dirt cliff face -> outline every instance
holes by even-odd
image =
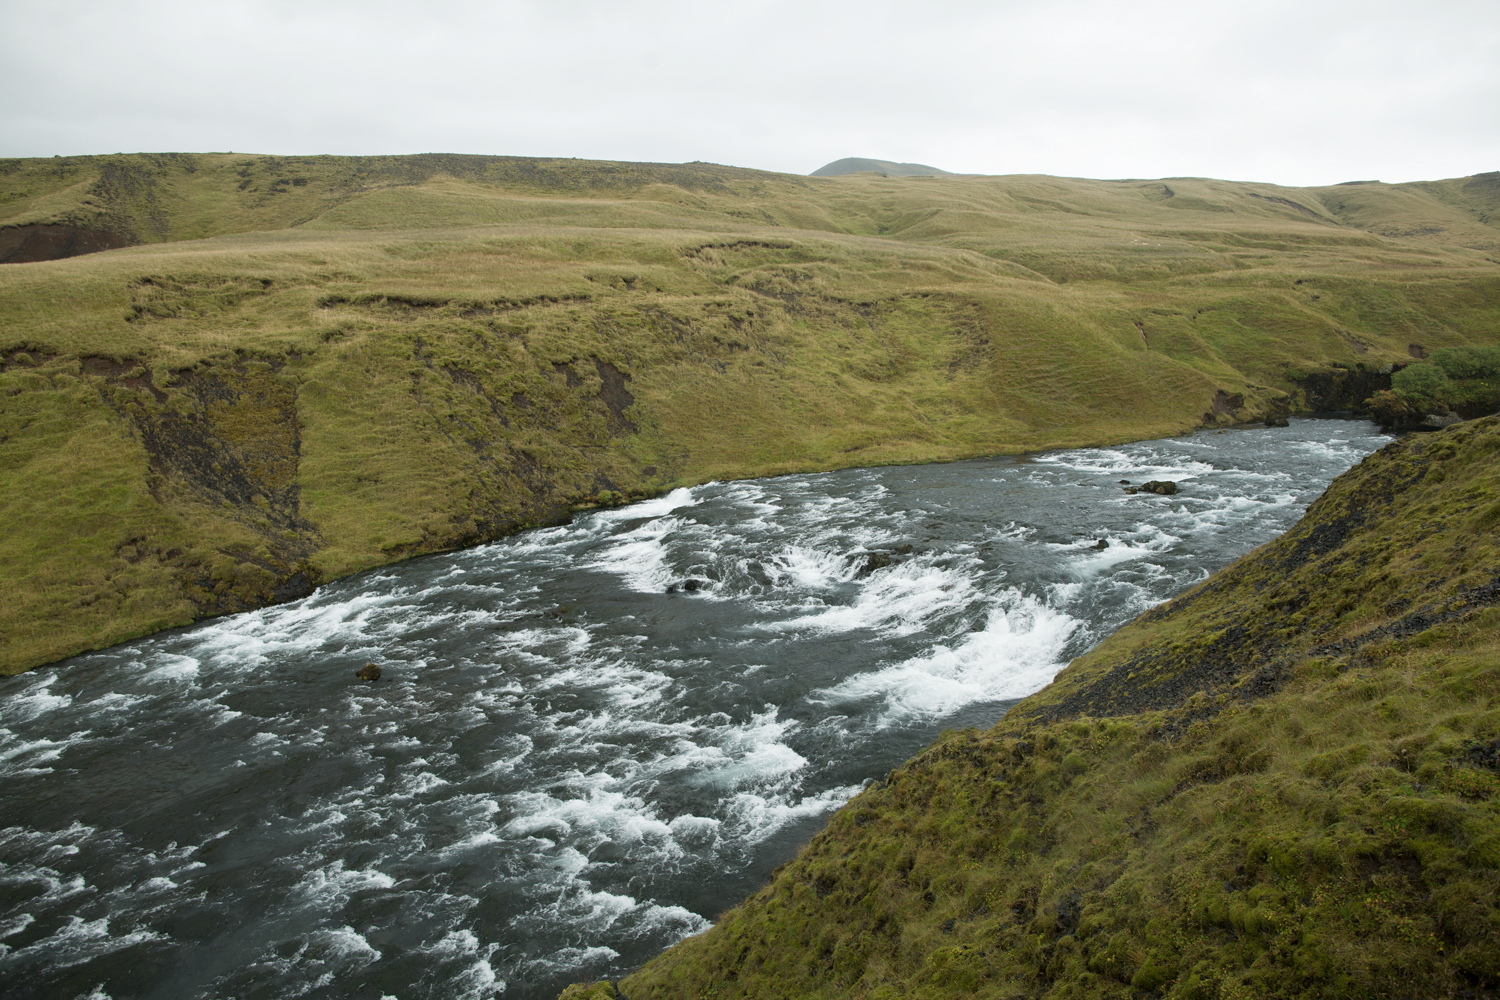
[[[851,801],[772,883],[699,936],[680,943],[619,984],[630,998],[719,996],[1238,997],[1500,996],[1500,576],[1500,417],[1393,443],[1336,481],[1294,530],[1111,636],[989,731],[953,733]]]
[[[33,262],[55,260],[127,246],[135,242],[127,237],[106,229],[61,225],[33,224],[29,225],[0,228],[0,264]]]
[[[148,456],[148,482],[152,497],[165,506],[224,511],[260,542],[228,546],[219,553],[219,564],[187,563],[179,571],[184,594],[195,606],[199,617],[234,612],[306,595],[312,591],[316,574],[305,561],[321,542],[315,527],[301,513],[297,478],[300,450],[295,380],[277,377],[282,364],[240,359],[231,364],[203,366],[178,374],[167,392],[153,385],[149,372],[129,379],[129,370],[144,372],[140,365],[87,358],[84,371],[104,378],[108,402],[132,424]],[[118,391],[115,386],[134,390],[134,394]]]

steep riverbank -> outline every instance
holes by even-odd
[[[429,555],[323,586],[305,599],[157,634],[0,681],[0,814],[17,817],[0,830],[0,980],[18,1000],[104,994],[299,997],[335,981],[346,994],[484,999],[549,1000],[569,981],[628,972],[758,889],[852,796],[955,726],[991,722],[1124,622],[1289,528],[1333,479],[1388,440],[1366,421],[1294,418],[1288,427],[1216,431],[1100,449],[711,483],[455,553]],[[1127,494],[1119,479],[1176,481],[1176,495]],[[370,661],[383,668],[378,683],[357,679]]]
[[[1490,175],[1421,185],[1292,189],[1204,180],[1102,182],[1038,177],[805,178],[709,165],[620,164],[496,157],[275,157],[186,155],[0,161],[0,226],[24,243],[50,226],[106,234],[135,246],[0,269],[0,513],[19,529],[0,537],[0,670],[11,672],[195,619],[279,602],[356,571],[565,519],[575,510],[718,479],[981,456],[1134,440],[1324,408],[1356,406],[1400,365],[1435,347],[1494,342],[1500,283]]]
[[[1111,997],[1494,996],[1500,993],[1500,606],[1500,416],[1394,442],[1337,480],[1293,530],[1115,633],[989,730],[952,733],[850,802],[764,890],[621,983],[630,999],[677,997]],[[573,987],[570,996],[613,995],[614,986]]]

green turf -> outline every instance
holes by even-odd
[[[1196,179],[1097,181],[1041,177],[800,177],[724,167],[456,156],[287,158],[199,153],[0,161],[0,228],[44,224],[110,229],[139,244],[102,254],[0,267],[0,507],[12,529],[0,543],[0,670],[15,671],[197,617],[257,606],[350,572],[556,520],[577,507],[714,479],[1118,442],[1358,400],[1413,352],[1500,343],[1499,186],[1490,175],[1428,184],[1297,189]]]

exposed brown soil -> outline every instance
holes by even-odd
[[[625,383],[630,377],[608,362],[603,362],[596,358],[594,362],[602,383],[600,397],[609,411],[609,424],[611,432],[617,436],[637,432],[637,426],[625,417],[624,410],[634,404],[634,397],[625,387]]]
[[[1212,422],[1214,415],[1219,414],[1227,415],[1233,418],[1238,418],[1240,410],[1244,408],[1245,402],[1243,394],[1239,393],[1230,394],[1221,389],[1215,391],[1210,409],[1204,416],[1206,422]]]
[[[4,353],[0,353],[0,371],[10,371],[48,364],[57,358],[56,354],[36,348],[30,344]]]
[[[61,225],[34,225],[0,228],[0,263],[23,263],[55,260],[132,245],[134,241],[108,230]]]

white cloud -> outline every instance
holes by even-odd
[[[283,153],[472,152],[670,161],[699,159],[799,173],[846,154],[921,161],[956,171],[1150,177],[1191,174],[1305,184],[1371,177],[1394,180],[1456,176],[1500,167],[1500,7],[1491,2],[1437,0],[1422,7],[1381,2],[1090,0],[1056,2],[683,2],[371,2],[244,0],[214,3],[0,1],[0,154],[21,156],[144,150],[223,150]]]

